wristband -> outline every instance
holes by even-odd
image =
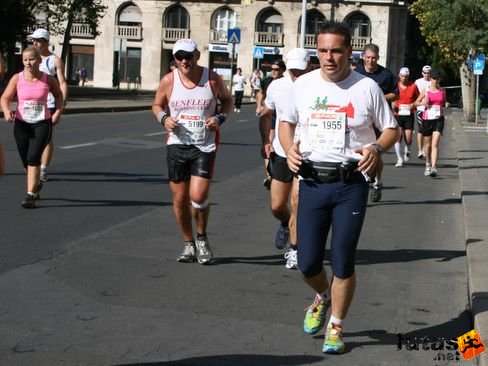
[[[218,124],[219,126],[223,124],[226,120],[226,118],[223,114],[217,113],[219,114],[215,114],[214,117],[217,118]]]
[[[168,117],[168,114],[162,111],[158,113],[157,118],[158,122],[164,126],[165,119]]]

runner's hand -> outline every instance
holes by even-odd
[[[288,166],[292,172],[297,173],[300,168],[302,164],[302,157],[299,149],[300,141],[296,141],[290,148],[287,153],[287,162]]]
[[[164,125],[167,131],[172,132],[177,128],[178,124],[178,122],[174,119],[172,117],[168,116],[165,120]]]
[[[360,154],[364,157],[358,162],[358,170],[363,172],[369,175],[374,172],[380,159],[381,159],[380,154],[378,153],[373,145],[369,145],[368,147],[364,147],[359,149],[356,149],[355,152]]]
[[[205,126],[208,130],[212,131],[216,131],[219,127],[218,121],[217,117],[213,116],[211,117],[209,117],[205,122]]]

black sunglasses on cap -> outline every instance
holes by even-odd
[[[189,61],[190,60],[194,57],[195,53],[191,52],[192,53],[184,52],[178,52],[174,54],[175,59],[179,61],[185,60]]]

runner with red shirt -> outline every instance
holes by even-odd
[[[410,160],[410,147],[412,142],[412,138],[415,114],[416,109],[415,102],[420,93],[416,84],[409,79],[409,69],[406,67],[400,68],[398,85],[399,93],[398,99],[392,103],[394,114],[400,127],[400,135],[398,140],[395,144],[395,150],[397,157],[397,162],[394,167],[402,167],[403,163]],[[402,144],[403,140],[405,144],[402,155]]]

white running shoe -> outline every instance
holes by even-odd
[[[396,165],[395,163],[395,167],[402,167],[403,165],[403,161],[402,159],[398,159]]]
[[[410,160],[410,151],[406,148],[405,147],[404,159],[402,159],[406,162]]]
[[[424,173],[424,176],[430,176],[432,172],[432,170],[431,166],[426,166]]]
[[[284,255],[285,260],[286,258],[286,262],[285,267],[288,269],[297,269],[297,250],[295,250],[291,248],[289,248],[287,252]]]
[[[209,245],[208,240],[206,237],[202,239],[197,239],[195,243],[196,245],[196,255],[197,259],[200,264],[207,264],[211,263],[213,259],[213,255],[211,251]]]
[[[193,262],[196,258],[195,253],[196,249],[194,244],[192,243],[194,242],[186,242],[183,250],[179,257],[177,259],[178,262],[189,263]]]

